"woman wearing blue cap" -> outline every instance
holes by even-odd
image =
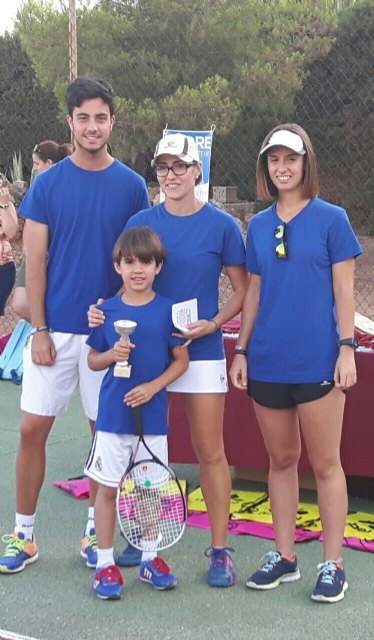
[[[260,569],[250,576],[246,584],[251,589],[267,590],[301,578],[294,549],[294,533],[298,499],[298,479],[297,470],[301,446],[301,430],[316,480],[320,515],[323,528],[324,559],[318,566],[318,580],[311,599],[323,602],[336,602],[342,599],[347,586],[341,552],[347,509],[347,494],[345,478],[340,459],[340,443],[346,390],[356,383],[354,324],[354,275],[355,259],[362,251],[344,210],[319,198],[316,157],[309,137],[296,123],[275,127],[265,138],[258,157],[257,172],[258,198],[274,203],[249,221],[246,266],[251,277],[243,308],[242,323],[230,376],[235,387],[247,390],[253,401],[257,418],[270,458],[269,491],[275,536],[276,551],[267,553]]]

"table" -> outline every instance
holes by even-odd
[[[355,355],[359,382],[348,392],[345,408],[341,452],[343,465],[346,475],[374,477],[374,351],[357,351]],[[225,448],[229,464],[240,468],[268,469],[268,458],[253,409],[252,401],[244,391],[237,390],[230,384],[226,400],[224,420],[224,432]],[[180,463],[197,463],[196,458],[192,448],[187,421],[179,394],[172,394],[170,417],[169,453],[170,461]],[[236,338],[224,337],[228,370],[231,364]],[[303,446],[299,467],[299,471],[309,473],[311,469]]]

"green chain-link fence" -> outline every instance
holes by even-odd
[[[247,218],[262,205],[256,201],[255,168],[258,150],[265,133],[281,122],[298,121],[310,134],[319,160],[321,196],[345,207],[365,249],[364,256],[357,261],[356,284],[357,311],[374,319],[374,194],[372,164],[373,157],[374,33],[374,0],[357,1],[352,8],[337,13],[334,0],[295,1],[255,0],[165,0],[102,0],[92,9],[81,9],[77,16],[78,54],[78,73],[103,77],[112,83],[118,95],[117,121],[112,140],[114,154],[140,172],[152,188],[155,181],[150,168],[152,150],[166,123],[173,129],[202,130],[217,125],[212,142],[211,199],[237,217],[245,235]],[[11,37],[0,39],[0,67],[7,51],[5,74],[0,74],[0,168],[8,174],[13,153],[22,150],[26,178],[31,167],[30,152],[34,143],[54,136],[59,142],[68,141],[68,132],[58,117],[57,97],[60,103],[69,78],[67,13],[27,11],[27,2],[17,26],[17,47]],[[0,334],[8,332],[15,323],[9,305],[7,316],[0,320]],[[222,277],[221,298],[229,296],[229,284]],[[22,249],[17,244],[15,251],[17,267],[22,264]],[[33,118],[27,116],[30,103],[34,109]]]

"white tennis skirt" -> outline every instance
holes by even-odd
[[[221,360],[191,361],[186,372],[166,388],[169,392],[191,393],[226,393],[228,389],[226,365],[226,359]]]

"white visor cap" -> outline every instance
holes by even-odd
[[[295,153],[303,156],[306,152],[303,142],[302,138],[297,134],[287,130],[277,130],[271,137],[268,142],[260,152],[260,156],[270,148],[277,146],[285,147],[291,150]]]

